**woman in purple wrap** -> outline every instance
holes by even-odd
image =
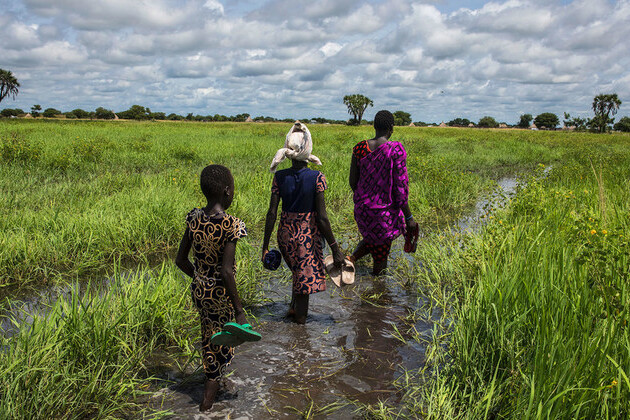
[[[363,239],[349,258],[353,263],[369,253],[373,259],[373,274],[378,275],[386,268],[392,241],[407,230],[414,231],[418,227],[412,216],[408,203],[408,179],[406,161],[406,151],[401,143],[389,140],[393,132],[394,124],[394,117],[388,110],[381,110],[375,115],[374,122],[375,134],[374,138],[359,142],[353,149],[349,180],[353,192],[354,208],[354,216]]]

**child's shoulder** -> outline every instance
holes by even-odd
[[[199,219],[203,210],[200,208],[194,208],[188,212],[186,216],[186,221],[188,222]]]
[[[223,219],[221,224],[226,230],[230,232],[230,237],[237,239],[242,237],[247,236],[247,231],[245,223],[241,219],[229,214],[226,214]]]

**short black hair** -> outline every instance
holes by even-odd
[[[233,187],[234,183],[233,177],[229,169],[222,165],[214,164],[205,167],[202,171],[200,177],[200,185],[203,193],[207,199],[218,197],[220,197],[226,187]]]
[[[374,120],[374,127],[376,131],[386,131],[394,128],[394,117],[392,113],[386,110],[381,110],[376,113]]]

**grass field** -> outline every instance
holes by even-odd
[[[630,337],[628,333],[630,201],[630,136],[577,133],[396,127],[394,139],[402,141],[409,154],[411,207],[426,236],[414,258],[429,269],[392,267],[394,274],[407,277],[409,287],[430,298],[428,306],[440,308],[444,316],[431,337],[426,368],[400,380],[406,393],[400,406],[363,407],[365,414],[385,418],[425,416],[429,418],[620,418],[630,416]],[[188,353],[196,336],[194,314],[180,292],[187,284],[167,261],[150,287],[145,284],[146,269],[174,251],[183,231],[183,218],[189,209],[205,204],[198,188],[198,173],[208,163],[221,163],[233,169],[237,196],[230,211],[248,224],[249,237],[239,243],[239,287],[248,305],[264,301],[261,283],[266,278],[257,259],[271,181],[267,166],[289,128],[286,124],[80,122],[44,121],[0,121],[0,286],[5,289],[71,281],[126,265],[143,267],[131,280],[115,281],[111,293],[59,300],[49,315],[1,342],[0,367],[0,416],[29,418],[45,415],[76,418],[118,416],[137,408],[132,404],[144,384],[143,360],[158,347],[175,346]],[[347,178],[352,145],[373,133],[369,127],[313,126],[314,152],[321,160],[330,187],[325,195],[334,231],[352,243],[357,239]],[[469,211],[481,195],[492,190],[496,177],[516,173],[529,175],[516,197],[503,209],[495,210],[485,227],[464,237],[446,234],[440,229]],[[404,334],[407,340],[426,340],[411,329]],[[432,308],[424,307],[415,316],[422,317]]]

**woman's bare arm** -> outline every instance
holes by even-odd
[[[352,156],[349,177],[349,183],[351,188],[353,192],[356,190],[358,184],[359,178],[359,170],[357,162],[357,158],[353,154]]]
[[[263,242],[262,253],[263,260],[265,255],[268,251],[269,244],[275,225],[280,198],[278,194],[272,193],[270,199],[269,208],[266,217],[264,236]]]

